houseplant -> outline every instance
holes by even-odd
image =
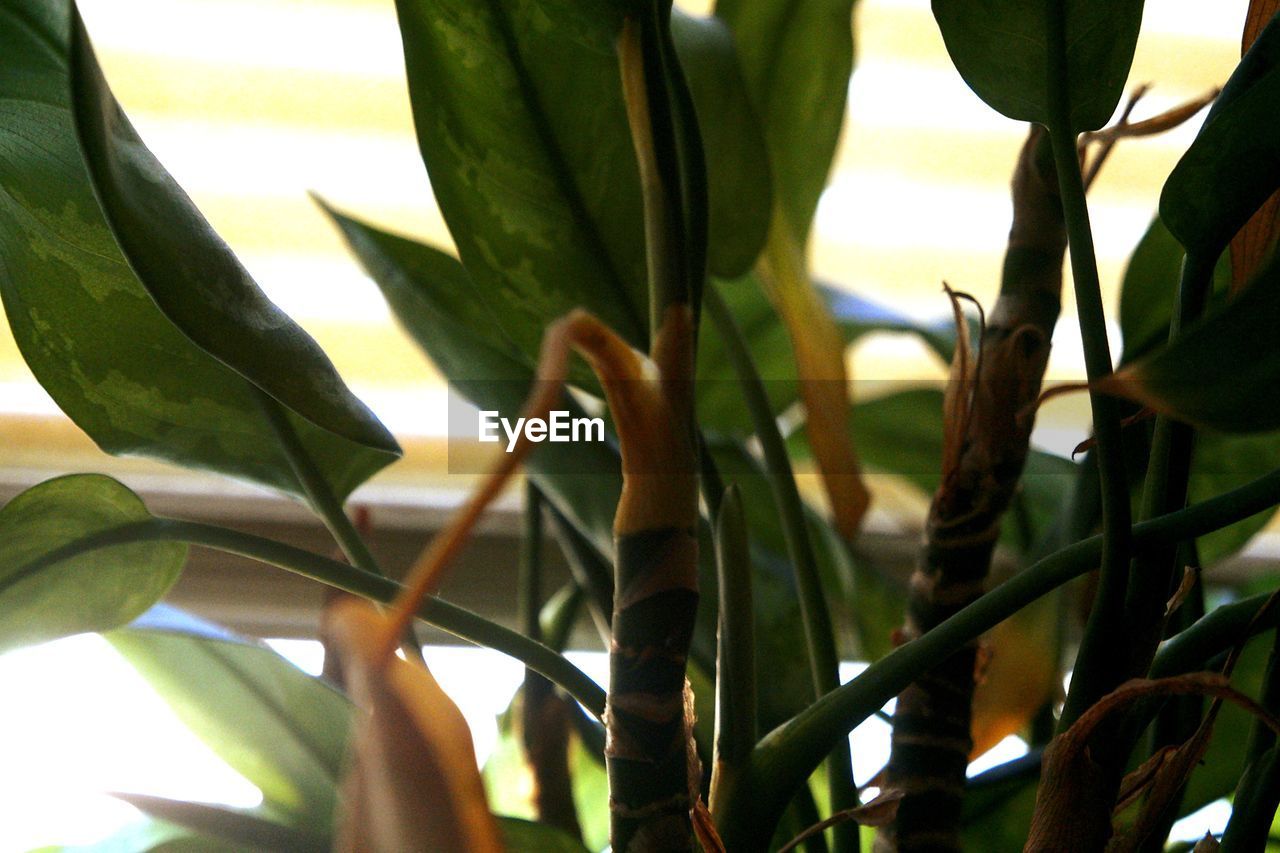
[[[735,850],[781,846],[833,812],[830,843],[841,850],[859,845],[858,821],[882,824],[878,845],[905,850],[1027,842],[1034,849],[1094,849],[1158,844],[1181,809],[1235,792],[1237,807],[1225,844],[1246,850],[1267,832],[1275,805],[1271,631],[1279,617],[1265,591],[1207,612],[1195,546],[1236,549],[1280,497],[1276,474],[1225,485],[1211,462],[1241,451],[1233,435],[1280,428],[1268,384],[1276,372],[1272,193],[1278,184],[1274,9],[1254,2],[1249,25],[1256,40],[1169,181],[1128,276],[1124,367],[1112,369],[1083,190],[1099,148],[1081,166],[1081,133],[1101,129],[1119,104],[1141,19],[1142,3],[1004,3],[991,10],[938,0],[933,10],[959,73],[995,110],[1037,124],[1014,171],[1014,218],[1000,300],[973,336],[956,293],[954,331],[919,325],[860,303],[836,315],[806,273],[803,247],[838,134],[851,58],[847,3],[722,2],[713,21],[674,15],[662,3],[398,3],[419,143],[461,259],[330,212],[400,319],[448,378],[483,409],[514,415],[531,395],[543,411],[563,380],[608,403],[611,443],[541,446],[527,456],[531,536],[539,535],[543,502],[577,568],[578,599],[612,623],[613,677],[608,697],[556,652],[556,631],[524,637],[430,597],[418,615],[460,636],[518,657],[576,701],[552,724],[557,692],[530,676],[523,717],[596,749],[606,720],[612,832],[618,849],[671,849],[699,843]],[[9,552],[2,602],[10,645],[125,624],[165,592],[191,543],[248,554],[379,602],[398,596],[341,508],[353,488],[396,457],[395,440],[347,390],[315,343],[269,302],[126,123],[66,2],[5,3],[5,130],[11,143],[1,224],[6,314],[26,360],[54,400],[107,451],[145,454],[238,477],[300,497],[331,528],[350,564],[210,526],[154,517],[120,483],[90,475],[49,481],[13,500],[0,515]],[[1081,464],[1029,451],[1028,438],[1069,247],[1097,437]],[[143,808],[194,832],[252,846],[325,846],[336,787],[281,765],[281,780],[255,815],[148,800]],[[842,355],[851,337],[884,326],[914,331],[953,366],[946,394],[906,392],[850,408]],[[861,464],[912,476],[934,494],[921,566],[907,589],[857,542],[867,499]],[[1032,603],[1096,568],[1098,585],[1077,655],[1002,677],[1000,639],[976,640],[1001,624],[1012,649],[1043,616]],[[898,693],[894,751],[877,799],[860,804],[843,737]],[[316,699],[275,703],[284,731],[324,734],[330,771],[344,749],[346,706],[319,683],[267,674]],[[992,721],[1035,730],[1032,756],[965,785],[967,755]],[[929,428],[937,466],[923,471],[886,440],[899,423]],[[835,621],[854,625],[871,669],[840,687]],[[803,455],[824,475],[829,517],[803,503],[790,468]],[[506,823],[510,845],[535,849],[564,841],[542,825]],[[983,594],[994,546],[1004,536],[1020,571]],[[775,415],[799,401],[810,415],[803,431],[784,437]],[[999,679],[1039,686],[1027,707],[1015,706]],[[1074,675],[1060,713],[1052,687],[1064,665]],[[1158,413],[1122,429],[1127,399]],[[328,709],[323,720],[289,718],[307,704]],[[1141,132],[1124,123],[1092,144]],[[424,588],[445,564],[428,557]],[[229,724],[214,739],[252,737]],[[1009,503],[1028,526],[1003,524]],[[977,660],[990,660],[974,697]]]

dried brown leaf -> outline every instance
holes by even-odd
[[[900,790],[888,790],[882,792],[870,802],[853,808],[834,813],[828,818],[807,828],[781,848],[777,853],[789,853],[805,841],[829,828],[845,822],[852,821],[862,826],[871,827],[880,827],[889,825],[896,817],[899,804],[904,795]]]
[[[381,641],[391,619],[361,600],[339,599],[326,612],[322,629],[328,647],[339,657],[348,691],[359,711],[354,729],[350,765],[342,787],[342,809],[334,848],[340,851],[461,850],[485,852],[504,850],[499,830],[489,808],[477,766],[470,731],[459,709],[445,694],[423,664],[387,655]]]

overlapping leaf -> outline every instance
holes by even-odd
[[[71,475],[47,481],[18,494],[0,512],[0,651],[82,632],[104,630],[129,622],[157,601],[176,580],[185,562],[186,546],[178,543],[136,543],[111,546],[66,559],[54,561],[59,548],[77,539],[152,518],[139,498],[119,482],[101,475]]]
[[[1215,259],[1244,225],[1280,185],[1280,19],[1275,19],[1260,35],[1226,83],[1195,140],[1167,179],[1160,200],[1161,216],[1171,232],[1191,254],[1210,260]]]
[[[155,611],[138,624],[105,636],[173,708],[178,717],[218,755],[263,792],[265,816],[315,832],[329,833],[336,802],[337,787],[345,757],[351,712],[347,699],[323,682],[304,673],[269,648],[243,640],[166,608]]]
[[[1053,87],[1059,86],[1071,126],[1062,130],[1078,132],[1100,128],[1110,118],[1123,91],[1133,57],[1142,17],[1143,0],[1055,0],[1051,3],[1010,0],[976,3],[965,0],[933,0],[932,8],[950,56],[965,81],[988,105],[1011,119],[1050,124]],[[1060,15],[1065,56],[1051,57],[1050,30],[1053,15]],[[1054,70],[1055,59],[1065,71],[1065,79],[1059,79]]]
[[[524,352],[535,352],[544,326],[576,307],[585,307],[641,349],[647,337],[644,251],[639,180],[624,110],[614,45],[625,4],[612,0],[601,2],[510,0],[401,0],[397,3],[418,140],[436,196],[473,283],[471,297],[485,304],[502,331]],[[672,29],[690,74],[690,86],[705,134],[712,211],[710,257],[713,270],[737,275],[758,253],[768,215],[767,164],[760,135],[735,82],[738,76],[728,39],[711,24],[682,20]]]
[[[782,0],[718,0],[715,14],[726,22],[735,35],[746,81],[764,128],[774,180],[774,197],[798,245],[804,247],[820,196],[825,187],[841,131],[854,52],[851,16],[854,0],[821,0],[799,3]]]
[[[94,197],[77,143],[70,109],[68,60],[70,4],[67,0],[5,0],[0,3],[0,45],[8,72],[0,83],[0,290],[15,339],[32,372],[63,410],[107,452],[139,454],[238,476],[275,488],[297,492],[301,489],[260,410],[252,382],[197,346],[166,318],[126,263]],[[297,429],[337,490],[343,495],[393,458],[394,446],[382,438],[365,445],[338,436],[342,425],[294,418]]]

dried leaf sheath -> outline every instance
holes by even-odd
[[[922,562],[912,577],[904,639],[910,640],[926,632],[977,598],[982,592],[999,531],[1001,517],[1015,491],[1027,454],[1031,423],[1018,415],[1037,398],[1059,309],[1066,236],[1051,161],[1039,154],[1042,132],[1034,129],[1023,149],[1013,180],[1015,217],[1009,239],[1000,296],[987,322],[976,360],[961,346],[948,393],[943,479],[931,507]],[[895,716],[887,785],[905,792],[895,822],[877,841],[878,850],[959,850],[958,829],[965,774],[971,746],[971,712],[977,646],[969,645],[938,665],[899,696]]]

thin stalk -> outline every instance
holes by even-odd
[[[526,760],[533,779],[532,801],[539,821],[558,828],[574,838],[581,839],[581,829],[573,796],[569,752],[573,710],[567,700],[557,693],[552,682],[532,668],[526,667],[520,705],[520,734]],[[518,605],[520,629],[531,641],[544,642],[541,620],[543,534],[542,495],[532,481],[526,479],[518,590]]]
[[[754,751],[750,767],[741,784],[752,795],[732,800],[723,820],[732,831],[724,838],[729,849],[758,850],[792,795],[836,744],[931,666],[1049,592],[1095,568],[1104,547],[1104,537],[1096,534],[1041,559],[920,637],[900,647],[873,664],[858,677],[825,696],[765,736]],[[1133,547],[1142,548],[1203,534],[1241,520],[1280,503],[1280,469],[1215,498],[1135,525],[1132,530]],[[1203,622],[1212,620],[1218,611],[1227,610],[1232,620],[1214,627],[1235,637],[1241,629],[1236,604],[1211,613]],[[1205,632],[1192,630],[1197,649],[1205,647]]]
[[[1177,542],[1135,558],[1130,569],[1125,607],[1129,637],[1129,668],[1125,676],[1136,677],[1145,674],[1163,634],[1165,604],[1179,575]],[[1156,418],[1142,504],[1142,518],[1151,518],[1181,508],[1187,501],[1194,436],[1192,426],[1161,415]],[[1203,310],[1212,276],[1213,262],[1189,255],[1183,264],[1178,297],[1170,324],[1169,340],[1175,339],[1185,324],[1194,321]]]
[[[520,631],[526,636],[538,642],[542,641],[540,617],[541,603],[541,563],[543,543],[542,494],[531,480],[526,480],[524,492],[524,507],[520,556],[518,592],[518,610]]]
[[[402,590],[401,585],[380,575],[270,539],[209,524],[161,517],[135,522],[84,536],[48,553],[5,579],[0,591],[56,563],[99,549],[136,542],[172,541],[198,545],[266,563],[382,604],[390,604]],[[512,630],[438,598],[428,596],[416,613],[423,621],[475,645],[501,652],[525,663],[561,687],[598,718],[604,714],[605,692],[588,676],[555,651]]]
[[[765,390],[740,330],[714,285],[709,285],[704,292],[704,309],[723,339],[727,355],[738,377],[757,437],[760,441],[771,487],[781,520],[789,559],[794,567],[811,674],[816,694],[820,697],[839,687],[838,658],[832,625],[789,456],[773,415]],[[829,764],[831,808],[833,812],[856,806],[858,801],[847,743],[833,744]],[[841,849],[839,838],[844,837],[847,844],[858,844],[856,827],[837,829],[837,849]]]
[[[352,564],[366,572],[379,575],[384,574],[373,555],[347,515],[329,483],[310,454],[303,445],[284,408],[278,401],[255,387],[258,401],[282,448],[313,512],[321,519]]]
[[[719,599],[718,649],[716,673],[715,749],[708,802],[713,817],[717,816],[718,808],[732,790],[757,741],[757,693],[751,565],[746,526],[740,494],[735,486],[725,491],[716,523],[716,550]]]
[[[1122,681],[1117,651],[1124,647],[1123,611],[1129,555],[1130,504],[1123,453],[1120,415],[1117,400],[1100,393],[1090,392],[1102,496],[1103,540],[1100,569],[1100,581],[1075,667],[1071,688],[1058,727],[1063,732],[1084,710]],[[1051,6],[1048,53],[1053,59],[1049,70],[1051,107],[1052,121],[1049,130],[1069,244],[1075,292],[1088,379],[1093,383],[1113,371],[1084,186],[1076,146],[1076,134],[1070,123],[1066,94],[1065,12],[1060,2],[1046,0]]]

